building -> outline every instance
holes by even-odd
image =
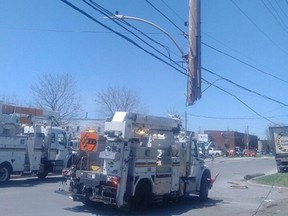
[[[239,147],[242,149],[250,149],[257,150],[258,148],[258,137],[254,135],[251,135],[246,133],[242,133],[234,131],[230,131],[210,130],[205,130],[204,133],[208,134],[209,140],[215,142],[215,144],[218,148],[223,150],[225,151],[229,149],[235,149],[235,147]]]

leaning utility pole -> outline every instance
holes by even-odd
[[[195,101],[201,98],[201,38],[200,17],[200,13],[201,9],[200,0],[189,0],[189,39],[188,62],[188,69],[187,74],[188,72],[187,93],[187,106],[193,105]]]

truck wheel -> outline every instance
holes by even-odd
[[[147,209],[152,198],[151,186],[144,182],[140,182],[137,186],[135,193],[131,201],[131,205],[130,207],[132,211],[137,211],[141,212]]]
[[[90,188],[89,188],[85,190],[85,196],[82,201],[83,204],[89,206],[93,206],[91,205],[95,203],[94,202],[90,200],[90,197],[92,193],[92,189]]]
[[[1,165],[0,166],[0,184],[7,183],[10,179],[11,173],[11,169],[7,166],[9,165],[3,164]]]
[[[209,181],[207,173],[206,175],[205,173],[202,177],[201,181],[200,190],[199,197],[200,201],[206,201],[208,199],[209,187]]]
[[[42,173],[37,173],[37,174],[38,179],[42,179],[41,180],[46,178],[48,174],[48,173],[49,172],[45,171]]]
[[[284,171],[284,169],[279,167],[277,167],[278,174],[279,173],[285,172]]]

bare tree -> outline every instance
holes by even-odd
[[[108,117],[112,116],[114,112],[118,111],[133,112],[138,112],[141,107],[141,101],[140,97],[130,90],[124,87],[109,87],[105,90],[101,91],[96,94],[96,101],[99,107],[98,112],[102,115],[106,117]]]
[[[60,112],[60,120],[59,118],[61,124],[66,124],[71,121],[71,119],[78,117],[79,113],[81,110],[81,105],[80,98],[76,90],[76,82],[70,74],[66,73],[66,74],[55,75],[49,74],[44,74],[39,78],[39,82],[36,84],[31,86],[31,88],[36,106],[46,110],[55,111]]]

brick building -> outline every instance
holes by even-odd
[[[234,131],[229,131],[209,130],[205,130],[204,133],[209,135],[209,141],[214,141],[216,146],[224,151],[230,149],[234,149],[235,147],[239,147],[243,149],[247,148],[248,145],[250,150],[251,149],[256,150],[258,147],[258,137],[254,135],[247,134]]]

